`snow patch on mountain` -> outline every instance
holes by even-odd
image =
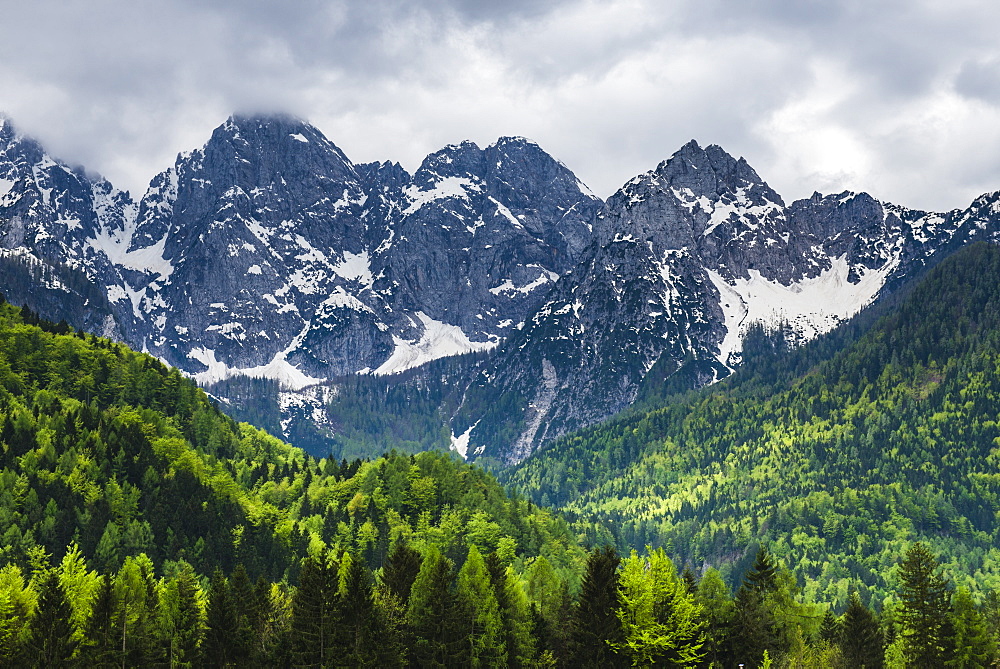
[[[187,356],[201,363],[209,369],[190,375],[200,385],[208,385],[235,376],[276,380],[283,389],[296,391],[322,382],[326,379],[312,377],[302,372],[286,360],[286,351],[281,351],[267,364],[249,368],[240,368],[230,367],[224,362],[217,360],[215,351],[204,347],[194,347]]]
[[[715,271],[705,269],[720,295],[720,305],[724,314],[726,334],[719,347],[718,361],[731,368],[737,364],[744,338],[752,325],[757,323],[773,330],[785,325],[791,327],[797,338],[804,342],[827,332],[871,303],[884,285],[887,277],[899,263],[898,257],[893,257],[880,268],[863,272],[856,284],[848,280],[850,268],[845,255],[831,259],[831,267],[817,276],[786,285],[765,278],[756,270],[749,270],[750,279],[739,278],[731,285]]]
[[[467,198],[467,190],[481,191],[480,186],[470,179],[465,177],[450,176],[437,181],[431,189],[423,190],[415,186],[409,186],[403,191],[410,201],[409,205],[403,212],[404,216],[412,214],[425,205],[436,200],[454,197]]]
[[[465,459],[467,456],[471,434],[480,421],[476,421],[476,423],[471,426],[463,433],[459,436],[456,437],[454,433],[451,433],[451,449],[455,451]]]
[[[424,331],[418,340],[406,340],[394,335],[393,339],[395,347],[391,356],[372,373],[379,375],[388,375],[404,371],[442,357],[452,356],[475,351],[486,351],[495,347],[498,342],[472,342],[461,328],[431,318],[421,311],[415,313]]]

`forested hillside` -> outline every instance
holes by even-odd
[[[660,405],[563,439],[507,475],[508,482],[540,503],[563,509],[592,541],[615,540],[622,548],[662,545],[685,564],[719,566],[727,575],[739,574],[758,541],[766,544],[805,581],[806,595],[843,604],[853,583],[878,602],[888,593],[892,565],[910,542],[924,540],[943,557],[947,571],[974,591],[987,592],[1000,586],[1000,460],[1000,248],[980,244],[959,252],[933,270],[897,306],[858,336],[858,323],[789,355],[762,356],[725,382],[703,391],[670,397]]]
[[[828,667],[938,665],[943,658],[960,655],[965,666],[986,666],[996,655],[1000,602],[994,594],[976,604],[966,588],[953,589],[938,573],[934,554],[907,534],[877,553],[886,568],[880,584],[895,594],[881,606],[865,594],[841,598],[796,561],[776,561],[765,548],[747,556],[739,572],[720,561],[736,587],[727,586],[721,571],[693,562],[680,541],[656,545],[620,557],[613,547],[586,549],[564,518],[505,492],[491,475],[445,452],[389,453],[373,460],[316,459],[248,425],[236,423],[219,411],[193,383],[154,359],[0,302],[0,664],[23,666],[509,666],[769,666]],[[943,552],[954,579],[981,593],[993,584],[990,567],[962,572],[973,552]],[[930,401],[946,382],[948,365],[924,362],[941,377],[920,387],[916,403]],[[1000,267],[996,251],[977,249],[975,276]],[[580,522],[593,546],[614,533],[594,522]],[[964,546],[940,530],[929,538],[936,546]],[[598,485],[609,485],[609,471],[588,470]],[[900,519],[913,506],[900,486]],[[611,523],[629,512],[615,516],[596,506],[601,521]],[[790,556],[788,541],[776,537],[775,550]],[[735,535],[744,526],[721,513],[717,526],[732,521]],[[962,329],[970,338],[985,315]]]

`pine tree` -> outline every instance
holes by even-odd
[[[405,606],[408,601],[413,583],[420,570],[421,558],[420,552],[411,547],[400,539],[395,545],[381,568],[381,581]]]
[[[744,576],[743,587],[749,589],[767,593],[777,589],[777,568],[766,546],[761,545],[755,557],[754,563]]]
[[[210,581],[208,604],[206,612],[206,631],[203,648],[203,657],[210,666],[220,667],[235,665],[234,647],[238,645],[239,630],[237,620],[237,616],[228,581],[219,569],[216,569]]]
[[[336,634],[338,622],[337,608],[338,604],[338,563],[328,556],[319,558],[311,557],[303,561],[298,587],[292,600],[291,649],[295,665],[326,665],[336,656]]]
[[[258,600],[257,595],[242,563],[237,565],[229,579],[229,589],[236,617],[236,632],[231,642],[231,656],[234,663],[241,666],[251,660],[254,639],[261,633],[261,604]]]
[[[69,666],[77,645],[71,620],[72,610],[57,572],[51,569],[45,571],[40,575],[37,586],[38,600],[35,611],[29,621],[26,645],[27,656],[40,667],[58,667]]]
[[[847,666],[863,669],[882,669],[884,658],[884,639],[878,622],[870,610],[862,604],[859,594],[855,591],[850,596],[848,605],[843,618],[842,632],[839,636],[841,652]]]
[[[344,652],[341,660],[350,666],[380,666],[378,649],[381,642],[379,638],[381,630],[377,620],[372,591],[371,575],[362,559],[354,555],[347,554],[341,562],[341,590],[338,602],[341,625],[341,635]]]
[[[905,652],[909,664],[920,669],[942,667],[950,655],[949,640],[949,583],[937,571],[939,565],[924,543],[919,542],[912,545],[900,565],[898,575],[898,592],[901,604],[899,612]]]
[[[424,556],[420,571],[413,583],[406,618],[413,634],[412,661],[421,667],[446,667],[463,665],[469,663],[468,648],[464,642],[465,622],[461,620],[461,613],[450,587],[452,572],[450,561],[443,557],[437,547],[431,546]]]
[[[842,623],[833,612],[832,608],[828,608],[820,624],[820,628],[819,635],[822,640],[832,644],[836,644],[840,642],[842,635]]]
[[[120,654],[114,627],[115,612],[118,606],[111,575],[104,575],[93,603],[84,636],[84,643],[81,654],[87,665],[95,668],[121,666]]]
[[[624,660],[612,645],[622,642],[621,624],[615,612],[618,606],[618,568],[621,560],[615,548],[609,545],[593,551],[588,558],[577,605],[574,610],[571,635],[571,664],[580,667],[616,667],[624,665]]]
[[[508,666],[514,669],[528,664],[537,653],[537,649],[531,634],[532,624],[530,605],[518,578],[511,567],[505,565],[494,551],[486,559],[486,566],[496,598],[504,631],[504,643],[506,650]]]

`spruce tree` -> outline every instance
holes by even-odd
[[[303,561],[298,587],[292,600],[291,641],[291,652],[294,665],[324,665],[332,661],[337,651],[335,638],[338,621],[337,611],[338,599],[338,563],[326,556],[320,558],[310,557]]]
[[[87,665],[96,668],[112,667],[121,665],[120,654],[114,627],[115,612],[118,606],[111,575],[103,576],[91,609],[84,636],[84,643],[80,654]]]
[[[842,656],[847,666],[863,669],[881,669],[884,661],[884,638],[878,622],[872,612],[862,604],[859,594],[855,591],[850,596],[848,605],[843,617],[842,632],[838,635]]]
[[[261,633],[261,611],[262,605],[242,563],[235,567],[229,579],[229,589],[236,617],[236,633],[231,642],[232,647],[231,654],[233,662],[239,665],[251,661],[253,642]]]
[[[341,626],[341,642],[344,648],[342,661],[350,666],[379,666],[379,649],[382,641],[379,637],[382,631],[378,622],[373,598],[371,575],[364,562],[359,556],[348,554],[342,559],[341,568],[343,574],[341,579],[342,587],[338,601]]]
[[[26,642],[26,654],[37,667],[58,667],[69,666],[77,645],[71,620],[72,610],[64,589],[55,570],[47,569],[40,575],[37,586],[38,598],[36,608],[28,623],[28,632]]]
[[[196,666],[198,661],[203,631],[199,601],[199,587],[196,575],[190,565],[185,562],[176,578],[177,600],[176,614],[170,648],[170,666],[177,667]]]
[[[462,620],[455,596],[451,590],[452,570],[451,563],[432,545],[424,556],[421,568],[412,586],[406,619],[414,638],[411,650],[413,663],[423,667],[448,667],[469,664],[468,648],[465,643],[466,621]]]
[[[411,547],[402,540],[398,540],[381,568],[381,581],[406,607],[414,580],[419,572],[422,560],[419,551]]]
[[[203,648],[203,656],[206,663],[216,667],[235,665],[234,648],[238,646],[238,630],[237,616],[228,581],[219,569],[216,569],[210,581],[208,604],[206,614],[206,631]]]
[[[732,645],[734,654],[732,661],[750,664],[761,662],[768,648],[773,652],[780,644],[778,624],[771,606],[770,598],[777,590],[777,568],[766,547],[762,545],[756,554],[754,563],[746,573],[734,601],[735,605]]]
[[[900,601],[899,619],[901,623],[904,649],[908,664],[919,669],[941,667],[950,655],[949,640],[949,582],[939,574],[937,561],[923,543],[919,542],[911,546],[899,567],[898,578],[898,593]]]
[[[570,645],[571,665],[581,667],[613,667],[624,666],[624,658],[611,646],[622,641],[621,623],[616,614],[618,603],[618,568],[621,560],[615,548],[609,545],[601,549],[596,549],[589,555],[577,605],[574,609]]]

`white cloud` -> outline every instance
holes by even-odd
[[[787,201],[817,190],[860,189],[909,206],[938,209],[964,206],[981,191],[1000,188],[1000,54],[992,29],[1000,18],[1000,7],[991,2],[841,2],[636,0],[486,3],[470,0],[407,3],[400,0],[268,2],[264,0],[153,3],[104,0],[70,3],[40,0],[7,4],[0,30],[0,108],[59,156],[105,174],[118,185],[138,191],[179,152],[203,144],[212,129],[234,111],[287,111],[311,120],[355,161],[393,159],[413,170],[425,154],[467,137],[483,145],[506,133],[532,137],[604,196],[635,174],[651,168],[692,137],[744,156]]]

